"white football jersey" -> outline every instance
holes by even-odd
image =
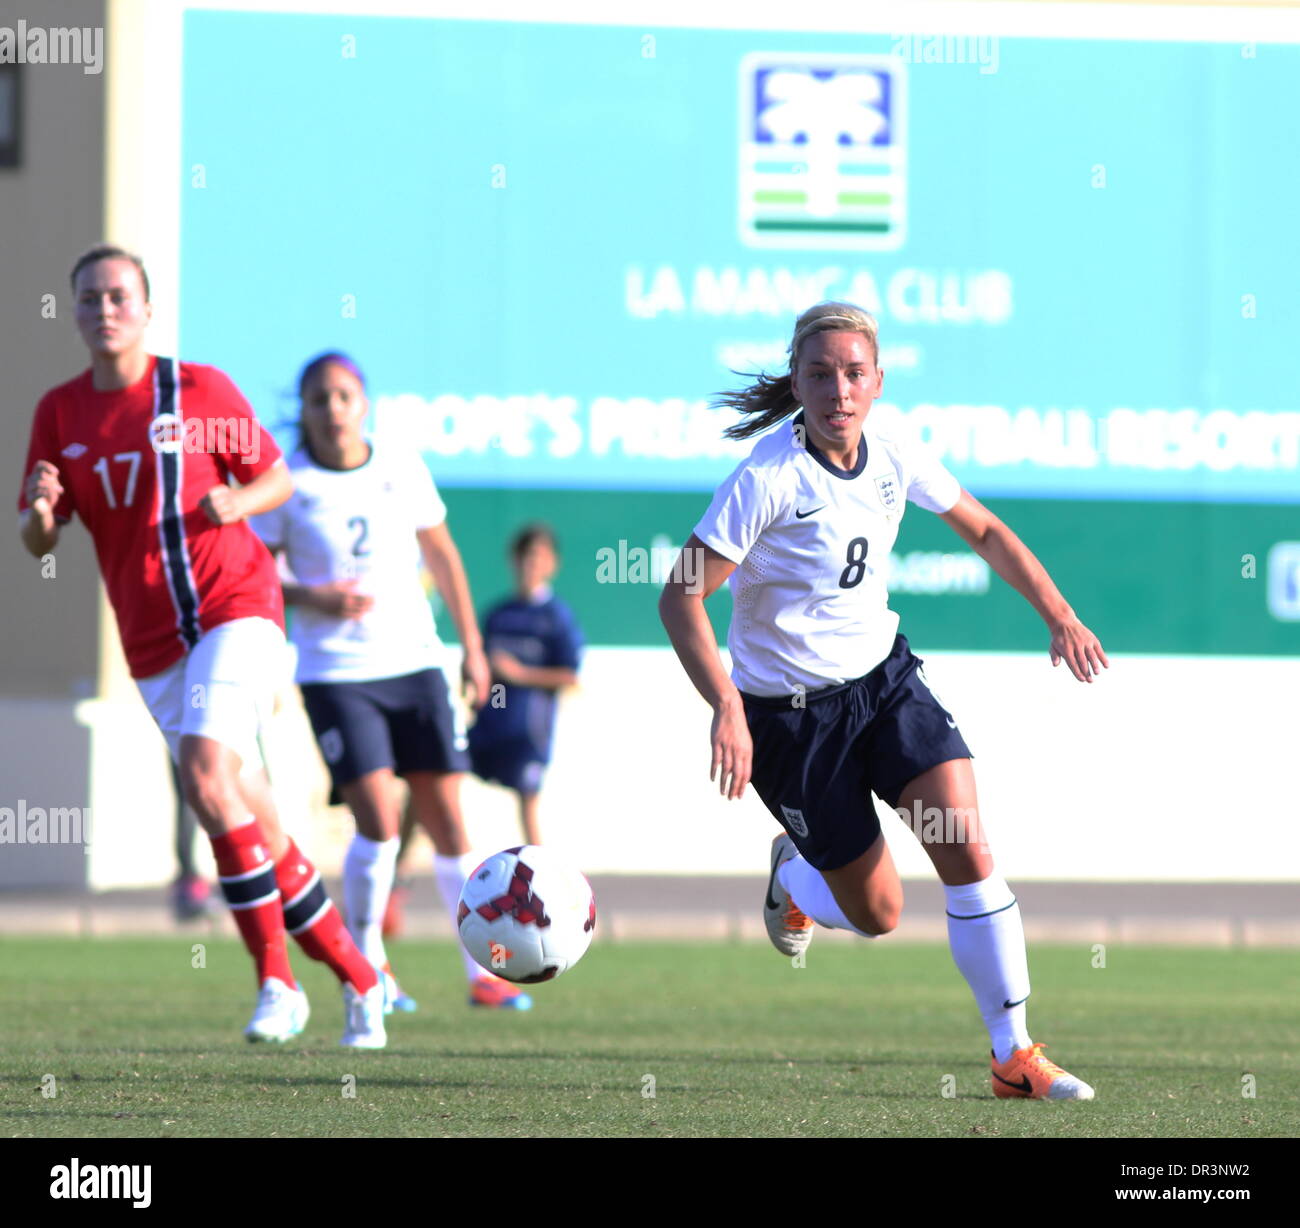
[[[925,448],[873,432],[868,416],[854,472],[840,470],[810,444],[803,446],[802,413],[759,440],[749,457],[724,481],[694,532],[699,539],[738,566],[729,579],[734,605],[728,640],[733,663],[732,679],[740,691],[759,696],[784,696],[841,684],[866,674],[889,655],[898,629],[898,615],[888,608],[887,581],[890,555],[907,500],[934,512],[947,512],[957,503],[962,489],[954,476]]]
[[[304,448],[297,450],[287,461],[296,490],[282,506],[253,519],[253,527],[272,551],[282,550],[294,581],[306,586],[356,579],[358,591],[374,597],[372,609],[356,620],[333,617],[304,606],[290,606],[290,639],[297,651],[296,682],[364,681],[403,675],[440,665],[441,646],[421,576],[422,558],[415,532],[442,524],[447,514],[428,469],[418,454],[371,444],[370,460],[358,468],[342,471],[319,467]]]

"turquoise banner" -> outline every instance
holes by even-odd
[[[551,520],[566,551],[560,583],[596,644],[664,644],[654,608],[659,582],[715,486],[750,446],[727,444],[709,396],[756,369],[781,369],[794,315],[823,297],[853,299],[880,317],[884,396],[872,414],[925,441],[1040,554],[1080,614],[1116,652],[1295,653],[1300,616],[1300,313],[1291,240],[1300,185],[1294,106],[1300,46],[867,35],[190,11],[184,15],[181,353],[228,369],[285,443],[292,438],[298,368],[327,347],[349,351],[367,373],[376,434],[422,453],[447,497],[480,604],[508,589],[504,541],[524,520]],[[1035,615],[937,520],[913,510],[890,565],[894,602],[918,647],[1032,651],[1045,645]],[[726,594],[711,603],[718,629],[726,627]]]
[[[424,452],[445,486],[669,490],[713,488],[744,449],[724,444],[706,399],[739,371],[780,367],[795,313],[823,297],[846,297],[879,314],[886,387],[878,412],[933,443],[967,487],[985,496],[1295,503],[1300,489],[1300,307],[1289,245],[1300,186],[1295,122],[1300,46],[775,32],[190,11],[184,17],[183,350],[229,369],[269,419],[292,417],[293,378],[303,360],[329,346],[350,350],[369,374],[377,428]]]

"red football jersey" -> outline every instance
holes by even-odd
[[[280,581],[272,556],[246,522],[217,527],[199,507],[200,498],[230,476],[245,484],[279,461],[281,452],[232,381],[216,368],[151,356],[146,376],[123,390],[97,391],[90,371],[48,392],[37,406],[23,481],[41,459],[56,466],[64,492],[53,512],[61,522],[79,516],[92,535],[99,565],[119,626],[125,656],[133,678],[147,677],[169,668],[197,642],[200,632],[238,618],[261,615],[284,626]],[[20,511],[28,507],[24,493],[19,500]]]

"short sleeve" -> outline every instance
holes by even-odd
[[[417,531],[442,525],[447,517],[447,509],[437,489],[429,469],[421,457],[415,455],[410,458],[409,475],[405,488]]]
[[[917,442],[908,447],[904,455],[908,482],[906,499],[914,504],[926,510],[940,514],[950,511],[959,500],[962,490],[960,483],[927,445]]]
[[[551,641],[549,666],[555,668],[565,668],[578,671],[584,642],[581,629],[571,610],[561,602],[556,605],[557,623]]]
[[[733,563],[741,564],[758,536],[774,521],[776,514],[776,495],[770,470],[745,462],[736,469],[718,489],[709,507],[694,529],[695,537]]]
[[[234,383],[224,372],[212,367],[203,367],[207,389],[202,411],[211,425],[206,437],[217,443],[212,449],[224,469],[242,484],[247,484],[274,466],[283,456],[272,435],[258,421],[252,408]],[[223,430],[215,429],[218,424],[225,425]]]
[[[61,457],[61,441],[58,436],[57,403],[48,393],[38,405],[33,422],[26,463],[22,474],[18,503],[20,513],[28,510],[29,506],[25,493],[26,481],[39,461],[47,461],[60,470],[60,480],[64,488],[61,497],[53,509],[56,520],[66,523],[71,520],[76,510],[69,482],[65,471],[67,462]]]

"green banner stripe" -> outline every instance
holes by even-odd
[[[1078,615],[1109,652],[1300,656],[1300,623],[1280,621],[1269,612],[1267,558],[1274,542],[1300,540],[1295,508],[1282,505],[991,499],[983,501],[1016,532],[1045,566]],[[513,532],[537,518],[552,525],[561,543],[561,569],[553,588],[573,607],[591,644],[667,645],[656,611],[660,585],[652,580],[644,556],[680,546],[709,504],[710,492],[440,489],[449,508],[449,526],[465,560],[476,606],[480,611],[513,589],[505,548]],[[1047,629],[1023,598],[992,573],[985,584],[971,584],[969,567],[953,570],[952,559],[969,564],[969,548],[938,517],[909,504],[894,551],[904,565],[908,592],[896,586],[889,601],[915,650],[1047,652]],[[705,604],[720,642],[724,643],[731,607],[726,585]],[[599,581],[601,550],[627,561],[617,583]],[[455,458],[431,458],[435,480],[454,474]],[[450,618],[439,612],[438,631],[449,642],[456,636]]]
[[[843,222],[821,221],[770,220],[758,218],[754,222],[755,230],[780,231],[808,231],[849,233],[854,232],[877,233],[885,233],[893,228],[890,222],[847,221]]]
[[[753,192],[753,199],[759,204],[805,204],[807,200],[807,193],[802,191],[766,189]]]

